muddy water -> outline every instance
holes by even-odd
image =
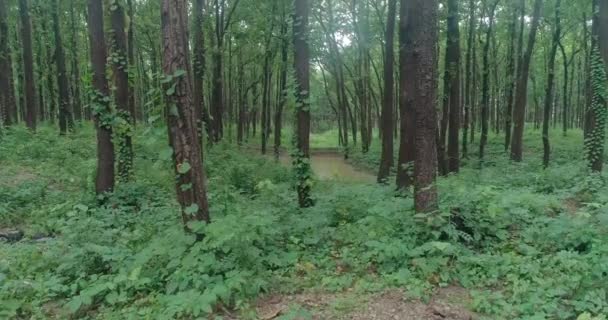
[[[327,180],[351,182],[375,182],[376,178],[372,173],[359,170],[345,160],[342,154],[335,152],[313,152],[311,155],[311,163],[313,171],[316,177],[321,180]],[[288,154],[283,153],[280,157],[280,161],[283,165],[290,166],[291,164],[291,159]]]

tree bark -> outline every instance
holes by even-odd
[[[162,0],[161,7],[161,17],[163,60],[162,69],[164,74],[171,77],[171,81],[165,82],[164,87],[166,108],[168,109],[168,124],[169,140],[173,150],[173,158],[177,177],[175,187],[178,201],[182,209],[182,219],[186,230],[190,231],[189,221],[210,221],[202,149],[200,149],[198,130],[196,122],[197,116],[192,97],[191,68],[189,59],[188,36],[188,0]]]
[[[295,6],[293,26],[294,56],[294,62],[296,89],[296,120],[297,124],[296,133],[296,144],[297,154],[295,155],[294,166],[298,180],[297,185],[298,198],[300,207],[310,207],[314,205],[311,195],[311,170],[309,161],[310,155],[309,149],[310,121],[309,96],[310,92],[310,57],[308,39],[309,41],[309,24],[310,0],[295,0]]]
[[[489,56],[490,44],[494,23],[494,17],[496,6],[499,2],[496,0],[489,9],[489,20],[485,40],[483,52],[483,62],[482,85],[481,123],[481,136],[479,148],[479,159],[483,161],[485,154],[485,148],[488,138],[489,125],[490,99],[489,95],[490,87],[490,75]]]
[[[390,174],[390,170],[393,164],[393,132],[394,118],[393,114],[394,102],[394,34],[396,15],[396,0],[389,0],[388,5],[388,15],[386,24],[385,39],[384,45],[385,47],[385,59],[383,79],[384,81],[384,87],[382,109],[381,119],[382,129],[382,148],[379,172],[377,179],[379,183],[386,183]]]
[[[72,0],[70,4],[70,18],[72,31],[71,40],[72,58],[71,62],[72,70],[72,109],[75,120],[82,120],[82,113],[81,86],[80,70],[79,65],[79,51],[78,46],[80,45],[78,41],[79,27],[77,24],[77,17],[75,6],[75,0]]]
[[[513,17],[509,24],[509,33],[511,34],[509,42],[509,47],[508,51],[506,76],[507,86],[507,91],[506,95],[507,101],[507,109],[505,115],[505,143],[504,145],[505,151],[508,151],[511,140],[512,119],[513,113],[513,106],[515,91],[515,45],[517,16],[516,10],[513,10]]]
[[[112,130],[111,123],[108,123],[107,119],[112,113],[109,101],[110,94],[106,77],[106,50],[104,30],[103,0],[88,0],[88,23],[90,47],[90,58],[93,71],[92,85],[94,90],[92,105],[97,133],[97,168],[95,184],[96,192],[99,195],[108,192],[112,192],[114,187],[114,147],[112,141]]]
[[[113,70],[113,75],[114,85],[116,89],[114,93],[118,114],[121,119],[120,124],[114,132],[117,136],[119,146],[118,157],[118,175],[120,180],[124,182],[129,181],[132,175],[133,167],[132,127],[133,121],[133,116],[129,107],[129,83],[128,66],[126,29],[124,8],[119,2],[115,2],[111,7],[110,12],[112,43],[111,58]]]
[[[195,0],[193,6],[194,27],[193,42],[193,71],[194,75],[193,82],[193,101],[197,117],[197,127],[199,131],[199,135],[203,137],[203,126],[207,129],[208,134],[210,131],[210,124],[207,112],[204,105],[204,85],[203,81],[205,72],[205,58],[204,41],[203,20],[204,15],[203,11],[205,6],[205,0]],[[200,143],[202,148],[203,139],[201,139]]]
[[[288,93],[287,92],[287,83],[288,61],[289,42],[288,41],[288,23],[286,20],[285,4],[284,3],[283,14],[283,20],[281,24],[281,56],[279,80],[279,99],[277,107],[275,111],[274,124],[274,150],[275,158],[279,158],[280,154],[282,130],[282,114],[287,102]]]
[[[469,131],[472,106],[474,102],[473,81],[473,72],[472,67],[474,63],[473,58],[473,49],[475,45],[474,41],[475,31],[475,0],[469,0],[469,19],[467,43],[466,62],[465,71],[466,75],[464,117],[462,141],[462,154],[464,159],[468,158],[468,142],[469,138],[468,131]]]
[[[14,120],[12,116],[15,112],[11,110],[15,108],[14,103],[14,87],[12,73],[12,65],[10,57],[11,53],[10,51],[9,32],[7,18],[7,11],[6,0],[0,0],[0,125],[11,126]]]
[[[415,67],[410,75],[416,89],[412,91],[412,100],[415,111],[415,147],[416,153],[414,166],[415,186],[415,208],[417,212],[430,212],[438,209],[437,196],[437,189],[435,183],[437,172],[437,153],[436,145],[437,115],[435,109],[437,90],[437,65],[438,17],[438,4],[436,0],[411,0],[411,5],[408,15],[408,23],[410,24],[411,40],[407,45],[412,47],[413,52],[412,59],[408,63]]]
[[[65,135],[68,129],[73,131],[73,124],[72,107],[70,103],[68,76],[66,67],[61,35],[59,19],[59,0],[54,0],[54,8],[52,14],[55,43],[55,60],[57,68],[57,80],[59,92],[59,120],[60,134]]]
[[[560,14],[560,10],[561,0],[557,0],[555,11],[554,32],[549,57],[547,80],[547,85],[546,89],[544,110],[542,134],[543,148],[543,167],[546,169],[549,165],[551,150],[549,136],[549,123],[552,111],[552,107],[554,100],[555,70],[555,63],[558,46],[561,37]]]
[[[415,91],[415,84],[414,80],[411,76],[415,71],[415,66],[413,63],[415,56],[411,29],[412,29],[408,16],[411,4],[411,0],[400,0],[400,7],[399,38],[399,60],[400,70],[399,74],[400,78],[399,95],[400,125],[400,137],[399,154],[396,183],[398,190],[403,190],[412,186],[414,181],[413,166],[415,159],[415,111],[412,98]]]
[[[19,0],[19,6],[21,26],[21,36],[22,46],[24,82],[23,84],[25,103],[24,108],[26,126],[32,131],[36,131],[37,121],[37,111],[36,88],[34,74],[34,67],[32,47],[32,39],[31,22],[27,0]]]
[[[459,18],[458,0],[448,0],[448,29],[447,36],[448,38],[446,52],[446,59],[449,70],[449,126],[447,156],[447,171],[450,173],[458,173],[460,165],[459,132],[461,123],[461,87],[460,82],[461,76],[460,72],[461,66]]]
[[[521,61],[521,66],[516,88],[516,94],[513,117],[514,123],[511,147],[511,160],[518,162],[523,161],[523,136],[524,132],[527,98],[527,85],[531,59],[534,49],[536,34],[540,21],[541,10],[543,1],[541,0],[535,0],[533,18],[529,35],[527,47]]]

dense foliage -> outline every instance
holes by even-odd
[[[11,128],[0,145],[0,216],[3,226],[19,226],[27,232],[23,242],[0,244],[0,317],[65,319],[68,315],[99,319],[149,319],[202,318],[236,308],[245,319],[255,317],[250,306],[252,299],[266,292],[286,292],[306,290],[373,292],[390,287],[406,287],[409,295],[427,297],[435,288],[459,283],[473,293],[472,308],[490,319],[569,319],[608,314],[608,250],[608,190],[598,177],[585,176],[586,166],[580,154],[580,132],[570,134],[556,149],[556,165],[542,172],[540,159],[515,164],[501,158],[501,136],[491,136],[489,150],[491,162],[480,172],[471,160],[459,175],[439,179],[440,213],[425,215],[410,211],[412,199],[396,197],[392,188],[360,183],[318,181],[313,190],[317,206],[300,210],[292,192],[293,182],[290,170],[227,144],[216,145],[207,157],[213,223],[192,227],[206,235],[202,242],[183,232],[172,190],[171,164],[165,145],[163,129],[144,129],[135,135],[137,157],[134,182],[119,185],[107,203],[99,207],[93,192],[94,150],[90,142],[93,130],[86,126],[68,139],[52,134],[47,126],[34,135],[20,127]],[[527,132],[526,139],[532,154],[541,149],[538,131]],[[357,157],[361,164],[369,158]],[[378,149],[370,152],[379,158]]]

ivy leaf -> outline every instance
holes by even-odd
[[[191,165],[187,162],[185,162],[177,165],[177,169],[178,173],[183,174],[184,174],[190,171],[191,167]]]
[[[199,211],[199,206],[195,203],[194,203],[187,207],[186,207],[184,211],[186,214],[193,215]]]

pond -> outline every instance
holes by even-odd
[[[341,153],[333,151],[311,151],[311,166],[316,177],[321,180],[325,180],[349,182],[355,182],[374,183],[376,180],[376,176],[369,172],[358,169],[348,162]],[[291,166],[291,158],[287,153],[283,152],[280,157],[280,162],[284,165]]]

